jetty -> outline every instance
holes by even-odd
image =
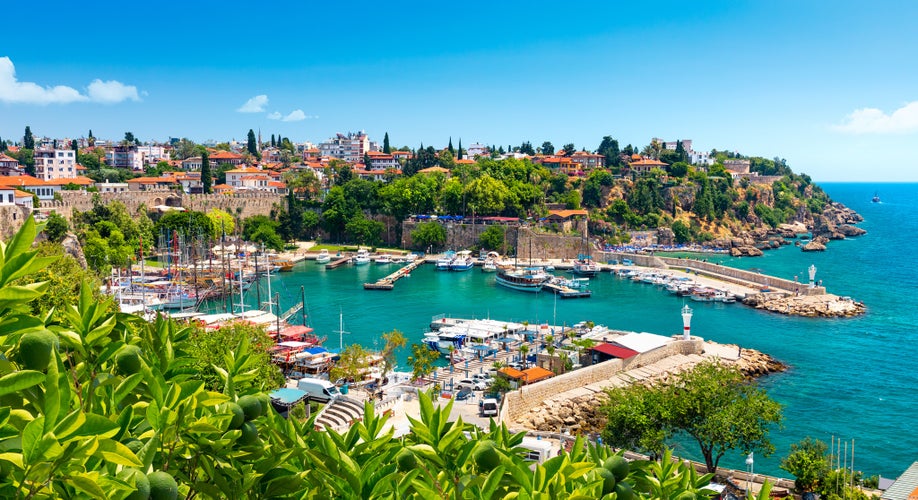
[[[345,256],[325,264],[326,269],[335,269],[340,266],[347,263],[352,259],[348,256]]]
[[[424,263],[423,259],[417,259],[396,271],[381,279],[373,283],[364,283],[363,287],[366,290],[393,290],[396,282],[400,279],[409,275],[411,272]]]
[[[580,289],[575,289],[561,284],[549,283],[545,283],[543,286],[543,290],[549,291],[562,298],[587,298],[591,297],[592,293],[590,290]]]

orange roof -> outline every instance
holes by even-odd
[[[419,170],[418,173],[446,173],[450,172],[450,170],[440,166],[433,166],[423,169]]]
[[[7,155],[2,153],[0,153],[0,162],[8,162],[12,161],[18,163],[18,160]]]
[[[244,156],[227,151],[221,151],[216,152],[209,157],[212,159],[242,159]]]
[[[140,177],[132,179],[127,180],[127,183],[151,184],[168,183],[175,183],[176,179],[173,177],[164,177]]]
[[[588,215],[587,210],[581,209],[571,209],[569,210],[550,210],[549,213],[551,215],[557,215],[563,218],[567,218],[573,216],[581,215],[584,216]]]
[[[476,164],[476,161],[472,159],[460,159],[455,161],[456,164]]]
[[[526,369],[522,372],[524,376],[524,380],[528,383],[534,383],[554,376],[555,374],[551,371],[537,366]]]
[[[0,185],[9,186],[47,186],[48,184],[44,181],[28,175],[23,175],[19,176],[0,176]]]
[[[273,187],[277,187],[286,188],[286,184],[282,182],[274,181],[270,181],[268,184],[268,186]]]
[[[368,151],[366,154],[371,157],[390,157],[393,155],[385,153],[376,151]]]
[[[14,189],[14,194],[15,198],[31,198],[35,195],[32,193],[24,191],[18,189]]]
[[[503,367],[498,372],[505,375],[510,378],[515,379],[521,379],[526,377],[525,373],[519,370],[515,369],[511,367]]]
[[[651,159],[642,159],[640,160],[631,162],[628,166],[668,166],[668,164],[657,160]]]
[[[94,184],[95,181],[87,177],[83,176],[78,176],[70,178],[61,178],[52,180],[47,182],[47,184],[52,185],[65,185],[70,184],[83,185],[88,186]]]
[[[7,150],[11,152],[16,153],[20,151],[20,148],[17,146],[12,146],[12,145],[7,147]]]
[[[241,167],[243,168],[234,169],[226,171],[226,173],[244,173],[263,172],[260,169],[252,167]]]
[[[214,190],[231,190],[234,189],[230,186],[226,184],[219,184],[214,186],[213,187]]]

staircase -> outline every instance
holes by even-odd
[[[315,421],[316,429],[323,430],[328,427],[340,432],[346,431],[350,426],[352,422],[363,418],[364,412],[364,408],[363,403],[344,396],[340,396],[322,409]]]

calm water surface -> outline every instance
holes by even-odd
[[[918,335],[914,326],[918,320],[918,282],[915,278],[915,241],[918,237],[918,184],[822,184],[830,196],[863,214],[866,237],[830,242],[826,253],[805,253],[790,245],[759,258],[736,259],[725,257],[706,257],[742,268],[757,268],[768,274],[803,280],[811,263],[831,293],[863,300],[869,308],[865,316],[853,319],[820,319],[792,318],[761,312],[739,305],[694,303],[693,333],[721,343],[736,343],[768,353],[792,366],[788,372],[763,379],[761,383],[784,407],[785,425],[771,434],[778,451],[769,458],[755,456],[755,471],[786,475],[777,466],[792,444],[809,435],[827,442],[833,437],[855,441],[855,465],[866,473],[895,477],[916,459],[918,417],[913,390],[918,390]],[[272,278],[272,287],[281,294],[282,310],[299,301],[300,287],[305,285],[308,321],[320,335],[328,335],[327,346],[338,347],[339,314],[344,320],[344,344],[357,342],[371,348],[380,347],[380,334],[398,328],[412,341],[419,341],[432,316],[437,314],[534,322],[552,321],[569,324],[589,320],[614,328],[670,335],[681,332],[680,300],[650,285],[637,284],[605,274],[592,281],[593,298],[557,301],[549,294],[530,295],[496,287],[493,274],[482,273],[477,269],[463,273],[436,272],[432,266],[422,266],[390,292],[362,290],[362,285],[396,270],[395,265],[346,267],[328,271],[312,262],[304,262],[289,273]],[[737,453],[724,457],[722,466],[743,469],[743,456]],[[679,445],[678,453],[693,456],[695,447]],[[875,191],[883,203],[870,203]],[[254,292],[247,299],[254,305]],[[403,363],[408,351],[400,353]]]

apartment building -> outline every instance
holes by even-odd
[[[78,174],[76,160],[76,152],[72,150],[50,149],[39,149],[34,151],[35,169],[35,177],[42,180],[50,180],[76,177]]]

